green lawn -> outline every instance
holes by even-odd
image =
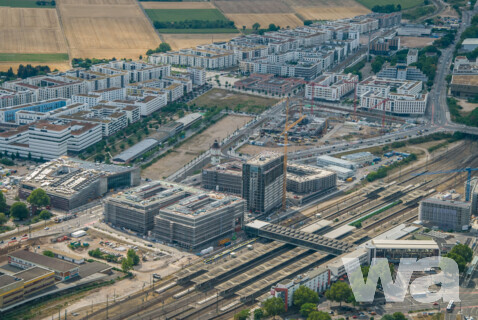
[[[0,53],[0,62],[41,62],[43,63],[48,62],[52,62],[65,61],[70,59],[67,53],[61,53],[43,54],[13,53]]]
[[[219,10],[215,9],[146,9],[145,11],[152,21],[172,22],[188,20],[194,20],[211,21],[222,20],[226,21],[228,20]]]
[[[405,9],[411,8],[420,5],[421,5],[425,2],[422,0],[357,0],[357,2],[361,3],[361,4],[370,9],[371,9],[376,5],[384,6],[385,5],[391,4],[396,5],[400,4],[402,8],[402,10]]]
[[[50,0],[44,2],[48,2],[44,5],[38,5],[36,4],[37,0],[0,0],[0,6],[13,7],[34,8],[55,8],[55,5],[50,5]]]
[[[173,34],[208,34],[229,33],[236,33],[240,32],[237,29],[233,28],[221,28],[199,29],[172,29],[166,28],[164,29],[158,29],[159,34],[160,33]]]

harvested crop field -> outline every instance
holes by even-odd
[[[292,28],[303,25],[303,21],[297,17],[294,13],[275,13],[265,14],[267,13],[259,14],[227,14],[226,12],[226,17],[233,21],[238,28],[240,28],[245,25],[247,29],[251,29],[253,24],[257,22],[261,25],[262,28],[267,28],[270,24],[274,24],[281,27],[286,27],[288,26]]]
[[[141,4],[141,6],[145,9],[213,9],[216,7],[209,2],[159,2],[153,1],[149,2],[147,1],[143,1],[139,3]]]
[[[65,33],[69,43],[71,52],[71,58],[87,57],[92,58],[136,58],[140,55],[145,53],[148,49],[155,48],[161,43],[160,39],[137,3],[133,0],[58,0],[58,6]]]
[[[0,53],[67,53],[67,46],[61,30],[57,14],[55,9],[10,8],[8,7],[0,7]]]
[[[194,47],[198,45],[208,44],[214,42],[223,41],[227,41],[239,35],[236,33],[221,33],[219,34],[162,34],[162,37],[166,43],[170,44],[172,50],[175,50]]]
[[[203,152],[209,149],[215,140],[222,140],[239,128],[240,128],[252,119],[251,117],[241,116],[227,116],[222,119],[200,134],[195,136],[178,148],[149,167],[142,171],[142,176],[155,180],[156,179],[162,179],[174,173],[199,155]]]
[[[294,9],[303,19],[310,20],[334,20],[339,19],[350,18],[355,16],[369,13],[369,10],[362,6],[348,7],[335,7],[294,7]]]

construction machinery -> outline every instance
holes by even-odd
[[[284,136],[284,166],[283,173],[284,171],[283,178],[283,187],[282,206],[282,210],[286,212],[286,199],[287,177],[287,156],[288,136],[288,131],[294,127],[299,123],[306,117],[302,112],[302,108],[301,107],[299,119],[294,122],[291,124],[287,123],[289,122],[288,116],[289,112],[289,98],[286,103],[286,115],[285,128],[283,132],[280,134]]]
[[[466,201],[470,201],[471,191],[471,175],[472,171],[478,171],[478,168],[461,168],[463,169],[458,169],[441,171],[429,172],[425,172],[413,174],[413,176],[431,175],[440,174],[458,173],[463,172],[468,172],[468,174],[466,184],[465,197]]]

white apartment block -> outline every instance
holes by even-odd
[[[325,73],[317,79],[306,84],[305,89],[305,98],[312,100],[312,99],[316,99],[330,101],[339,101],[344,95],[348,94],[354,90],[355,85],[358,81],[358,76],[350,74]]]
[[[371,92],[367,92],[360,97],[360,108],[365,109],[384,110],[387,112],[399,115],[424,115],[427,105],[428,93],[424,94],[408,95],[407,94],[391,93],[385,97]],[[387,99],[387,102],[381,103],[385,99]],[[382,105],[377,106],[380,102]]]
[[[201,86],[205,84],[206,82],[206,71],[204,68],[192,67],[188,67],[187,70],[190,75],[191,81],[192,79],[192,84],[196,86]]]
[[[89,92],[89,94],[94,95],[98,95],[100,96],[100,100],[105,100],[109,101],[116,100],[120,100],[125,99],[125,89],[120,87],[110,87],[112,88],[108,88]]]
[[[67,125],[59,125],[41,121],[29,126],[28,137],[29,150],[32,155],[37,155],[41,158],[48,160],[54,159],[67,154],[67,150],[68,140],[71,136],[71,127]]]
[[[96,123],[89,123],[83,122],[73,121],[69,123],[71,130],[71,136],[68,140],[67,144],[68,152],[79,153],[83,150],[96,143],[102,140],[102,134],[101,125]]]
[[[207,69],[223,69],[232,67],[237,65],[237,61],[234,52],[230,50],[215,49],[210,46],[204,46],[201,48],[199,47],[195,49],[185,49],[164,53],[158,53],[154,54],[149,57],[149,62],[156,64],[179,65],[184,66],[199,67]]]
[[[120,60],[116,61],[111,61],[107,64],[93,65],[90,70],[101,72],[104,73],[104,70],[112,69],[117,70],[128,73],[128,83],[139,82],[154,79],[160,79],[166,76],[169,76],[171,71],[170,65],[156,65],[139,61],[129,61]]]
[[[357,87],[357,96],[360,96],[366,93],[371,91],[371,92],[385,96],[392,92],[395,92],[399,94],[411,95],[415,95],[419,93],[423,90],[423,85],[421,81],[415,80],[405,80],[385,78],[378,78],[374,76],[366,79],[360,82]]]
[[[9,89],[4,89],[0,88],[0,108],[10,107],[24,104],[36,102],[38,98],[37,96],[37,92],[30,90],[22,90],[18,91]]]
[[[71,99],[73,103],[84,103],[88,105],[88,107],[93,107],[97,105],[103,100],[100,94],[77,94],[77,95],[73,95]]]

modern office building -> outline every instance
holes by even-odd
[[[218,241],[232,237],[233,233],[240,230],[243,225],[245,206],[245,201],[239,197],[222,194],[196,189],[193,194],[169,206],[161,208],[158,213],[154,218],[154,224],[153,237],[161,241],[179,246],[186,249],[195,250],[205,247],[217,245]]]
[[[331,101],[339,101],[344,95],[348,94],[353,91],[355,87],[359,80],[357,75],[347,74],[324,73],[316,79],[306,84],[305,89],[305,98],[309,99],[313,99]]]
[[[429,81],[426,75],[416,67],[408,66],[404,64],[397,64],[396,66],[383,69],[377,74],[377,77],[382,78],[395,79],[408,80],[412,80],[425,82]]]
[[[423,222],[426,226],[432,227],[436,226],[445,231],[451,230],[458,231],[467,230],[470,224],[471,214],[471,202],[466,202],[450,200],[445,200],[438,198],[429,198],[421,201],[419,208],[419,220]]]
[[[336,187],[337,176],[335,172],[326,170],[312,166],[295,164],[287,164],[287,191],[299,194],[304,194],[320,192]]]
[[[216,165],[212,165],[208,166],[202,170],[201,183],[202,188],[207,189],[214,190],[220,192],[242,195],[242,168],[243,164],[239,161],[232,161],[225,163]]]
[[[58,209],[68,211],[88,203],[104,195],[111,190],[139,185],[140,179],[140,172],[139,168],[102,164],[97,164],[66,157],[65,156],[40,165],[31,173],[26,176],[22,181],[19,188],[19,198],[26,199],[32,191],[40,187],[45,190],[47,194],[50,198],[51,206]]]
[[[272,153],[262,153],[248,160],[243,166],[243,181],[242,196],[247,202],[247,210],[258,213],[270,213],[272,210],[281,206],[283,193],[284,171],[284,158],[282,154]]]
[[[440,257],[440,249],[437,243],[433,240],[391,240],[373,239],[367,246],[371,261],[375,258],[386,258],[390,262],[395,263],[399,263],[401,258],[413,258],[420,259],[430,257]]]

